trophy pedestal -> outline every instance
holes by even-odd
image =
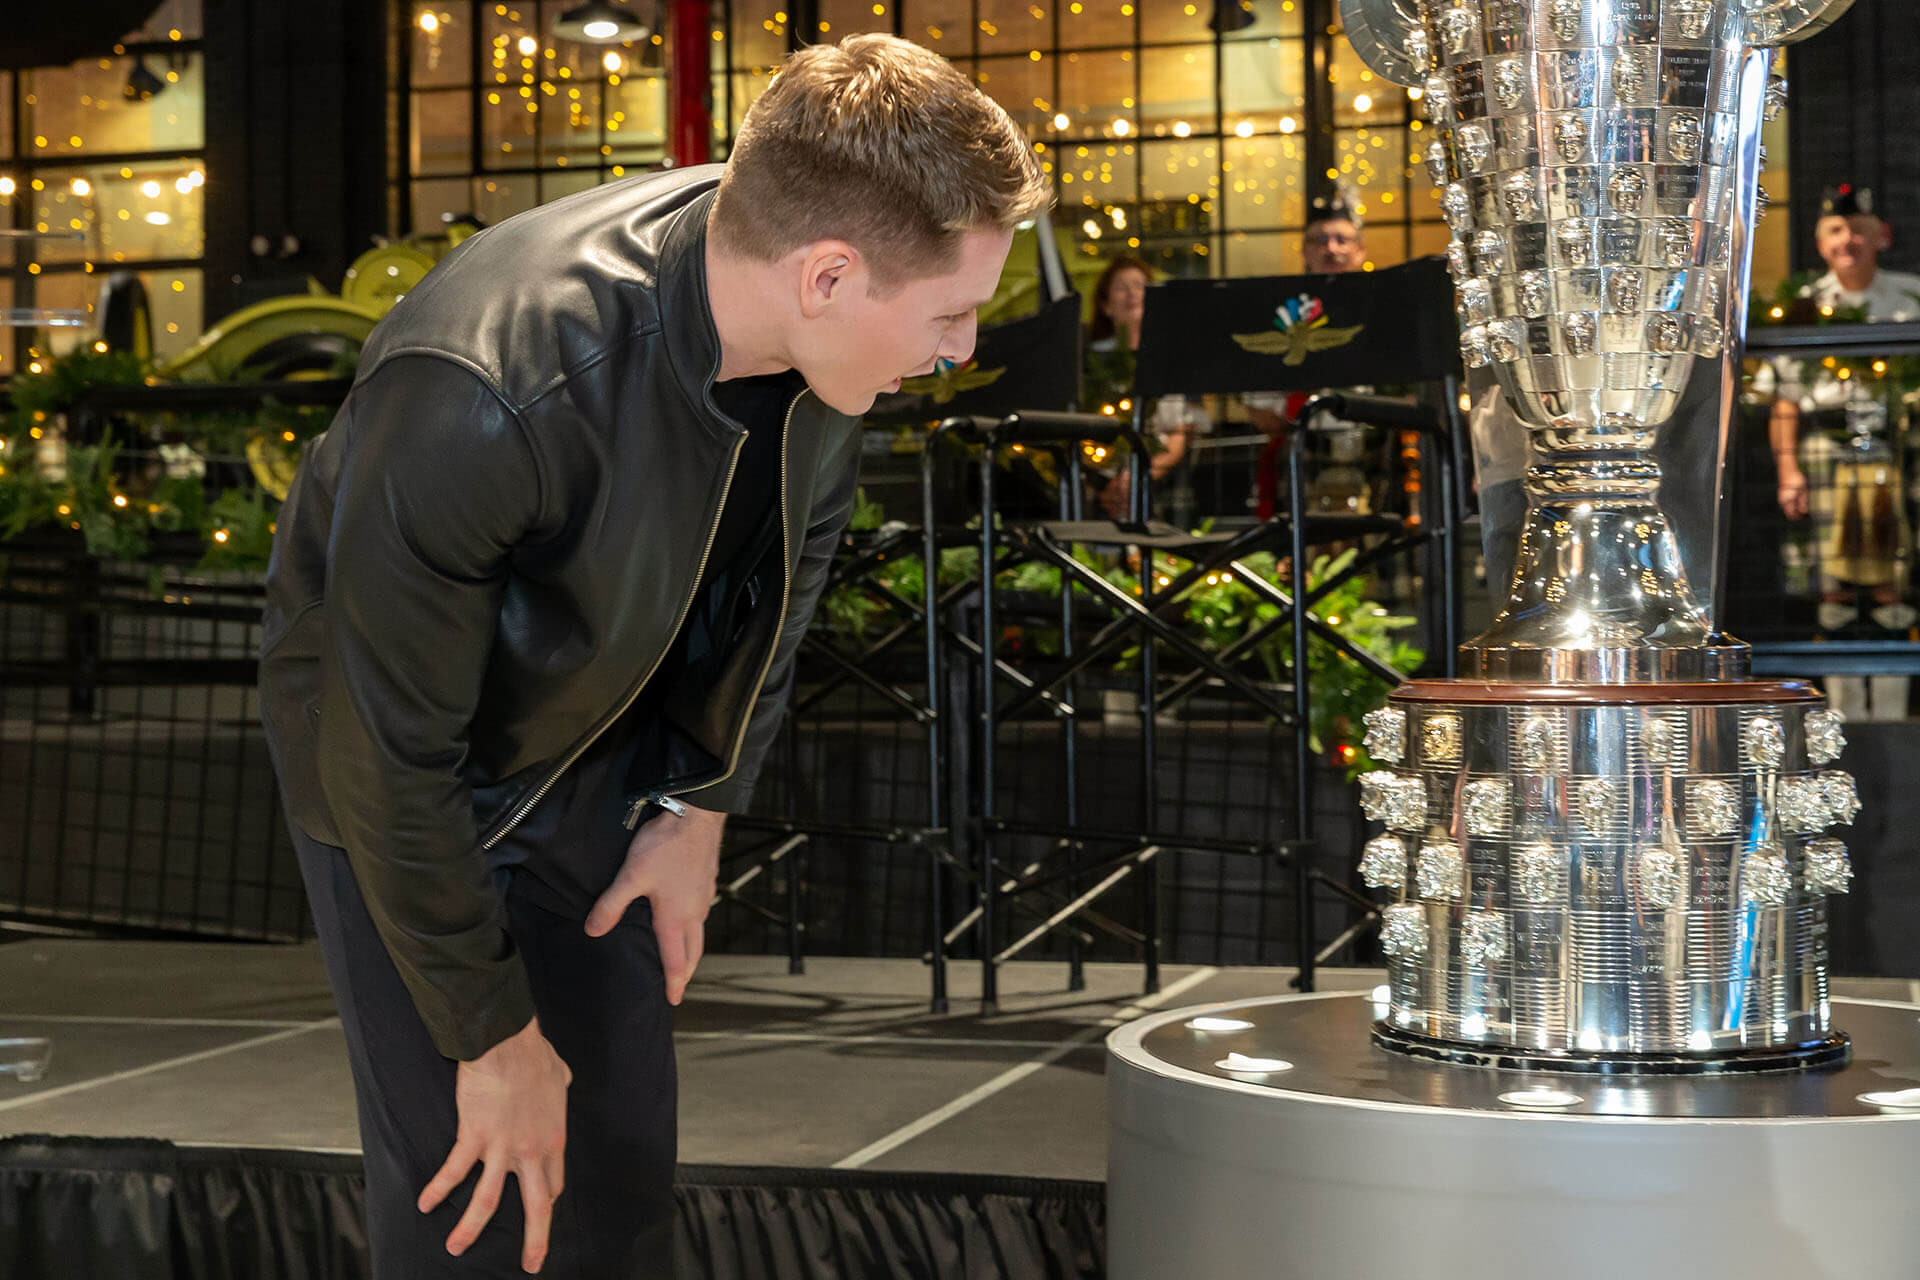
[[[1920,1173],[1920,1110],[1861,1101],[1861,1096],[1920,1088],[1920,1006],[1835,999],[1834,1014],[1854,1039],[1851,1063],[1826,1069],[1732,1076],[1601,1076],[1461,1067],[1388,1052],[1369,1043],[1370,1027],[1386,1010],[1367,996],[1346,993],[1264,999],[1170,1011],[1121,1027],[1109,1038],[1108,1274],[1116,1280],[1259,1275],[1277,1280],[1538,1280],[1602,1280],[1637,1271],[1706,1277],[1794,1276],[1800,1280],[1911,1280],[1920,1250],[1920,1221],[1909,1202]],[[1226,1071],[1215,1065],[1231,1053],[1292,1063],[1287,1071]],[[1201,1033],[1186,1025],[1197,1015],[1248,1021],[1245,1030]]]

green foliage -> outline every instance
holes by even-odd
[[[209,570],[262,569],[270,558],[276,503],[271,508],[264,492],[257,487],[227,489],[207,509],[205,523],[213,528],[201,566]]]
[[[868,501],[863,488],[856,488],[854,509],[848,525],[848,532],[869,532],[879,529],[884,520],[884,509],[880,503]]]
[[[846,644],[856,646],[903,616],[857,584],[843,584],[822,596],[818,609],[831,634]],[[923,557],[907,554],[884,562],[866,580],[875,588],[915,607],[920,604],[925,586]],[[944,588],[975,576],[979,562],[979,551],[973,547],[947,548],[940,553],[938,584]]]
[[[1824,310],[1815,304],[1813,289],[1822,272],[1809,270],[1787,276],[1768,297],[1756,292],[1750,297],[1749,326],[1862,324],[1869,322],[1865,307],[1837,307]],[[1920,356],[1887,354],[1877,358],[1866,354],[1825,360],[1828,365],[1844,371],[1840,376],[1861,378],[1864,384],[1876,387],[1875,395],[1886,394],[1897,400],[1910,397],[1920,385]],[[1813,360],[1800,362],[1809,367]]]
[[[81,535],[90,554],[115,558],[138,558],[149,553],[153,534],[197,534],[204,549],[202,569],[262,569],[268,561],[277,502],[260,487],[250,455],[277,462],[284,479],[303,444],[328,426],[332,413],[325,408],[285,405],[270,399],[250,410],[112,416],[96,441],[78,443],[62,438],[63,416],[89,391],[147,385],[152,371],[131,355],[83,348],[15,375],[8,388],[14,407],[0,425],[0,541],[37,529],[66,529]],[[222,489],[219,478],[236,474],[247,479]]]
[[[96,389],[133,387],[145,384],[151,371],[134,355],[122,352],[99,352],[86,346],[60,358],[39,360],[37,373],[32,366],[12,376],[7,389],[15,407],[16,426],[23,430],[71,407],[82,394]]]
[[[1823,310],[1815,304],[1813,288],[1823,272],[1808,270],[1789,275],[1780,281],[1770,296],[1754,289],[1749,296],[1749,326],[1784,325],[1817,325],[1866,323],[1866,309],[1840,307]]]
[[[1362,745],[1364,713],[1383,705],[1391,686],[1327,644],[1310,638],[1308,650],[1311,743],[1316,751],[1331,753],[1356,770],[1369,767]],[[1355,574],[1313,604],[1313,613],[1345,639],[1403,673],[1411,672],[1425,657],[1423,652],[1395,635],[1416,623],[1413,617],[1394,615],[1366,598],[1367,579]],[[1221,648],[1256,628],[1281,621],[1286,611],[1228,573],[1213,575],[1189,594],[1185,617]],[[1283,623],[1249,649],[1271,682],[1291,679],[1293,642],[1291,626]],[[1307,573],[1309,591],[1346,571],[1359,553],[1353,548],[1332,556],[1315,556]],[[1270,553],[1245,557],[1243,566],[1283,589],[1291,591],[1290,576]]]

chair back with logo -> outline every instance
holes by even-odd
[[[1135,396],[1302,390],[1358,385],[1402,384],[1438,380],[1458,370],[1458,332],[1452,308],[1452,287],[1443,260],[1425,257],[1394,268],[1337,275],[1170,281],[1149,289],[1136,361]]]

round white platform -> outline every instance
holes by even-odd
[[[1644,1273],[1700,1280],[1913,1280],[1920,1267],[1920,1005],[1834,1000],[1833,1021],[1854,1039],[1848,1066],[1807,1072],[1715,1077],[1613,1077],[1461,1067],[1394,1055],[1369,1043],[1376,1006],[1367,994],[1342,993],[1260,999],[1164,1012],[1117,1029],[1109,1038],[1109,1274],[1112,1280],[1167,1280],[1171,1277],[1281,1280],[1584,1280]],[[1198,1030],[1195,1017],[1250,1023],[1240,1029]]]

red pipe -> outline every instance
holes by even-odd
[[[712,157],[711,37],[708,0],[669,0],[667,27],[667,77],[668,111],[667,153],[675,167],[708,163]]]

